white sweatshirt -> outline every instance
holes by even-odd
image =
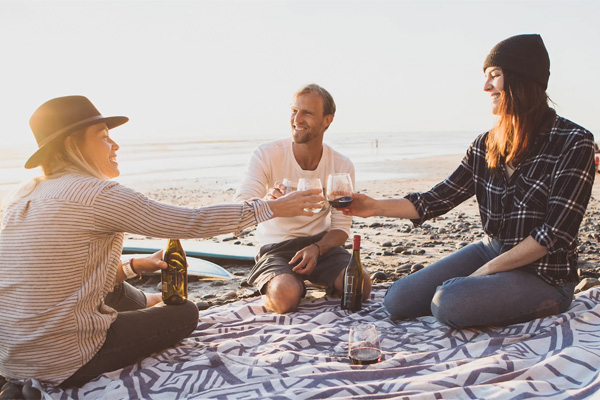
[[[323,185],[325,194],[329,173],[349,173],[354,186],[355,174],[354,167],[349,158],[333,150],[330,146],[323,144],[323,154],[315,171],[303,170],[295,159],[292,148],[292,140],[289,138],[261,145],[254,150],[244,180],[237,190],[233,200],[239,202],[253,198],[263,198],[267,192],[278,181],[282,183],[285,177],[297,182],[301,178],[319,178]],[[321,232],[336,229],[349,234],[351,225],[352,217],[343,215],[341,211],[332,208],[325,202],[325,209],[314,216],[305,216],[285,218],[277,218],[263,223],[257,227],[256,236],[260,246],[299,237],[304,237],[317,234]]]

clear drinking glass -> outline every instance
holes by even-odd
[[[298,183],[297,182],[287,178],[285,178],[282,183],[285,187],[284,195],[294,192],[297,190]]]
[[[353,189],[352,181],[349,173],[335,173],[329,175],[327,187],[327,199],[330,205],[335,208],[344,208],[349,207],[353,199],[352,197]]]
[[[352,363],[356,365],[366,365],[379,362],[381,358],[381,350],[376,325],[364,323],[350,328],[349,337],[349,347],[348,354]]]
[[[301,191],[311,189],[319,189],[323,191],[322,183],[321,183],[320,179],[316,178],[300,178],[298,182],[298,191]],[[310,211],[316,214],[322,211],[324,202],[318,202],[322,206],[319,208],[304,209],[306,211]]]

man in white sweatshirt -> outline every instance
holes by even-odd
[[[327,287],[327,293],[342,293],[344,269],[350,260],[350,253],[342,247],[348,238],[352,219],[325,203],[323,210],[313,216],[273,219],[258,226],[256,235],[260,248],[256,263],[249,276],[249,282],[258,288],[262,295],[266,307],[280,314],[295,311],[306,291],[304,281],[308,280],[314,284]],[[233,199],[238,202],[254,198],[274,199],[284,195],[285,187],[282,183],[285,178],[296,182],[301,178],[319,178],[323,184],[327,183],[328,175],[332,173],[349,173],[354,184],[354,166],[349,159],[322,142],[324,133],[334,119],[335,104],[331,95],[323,88],[314,83],[300,89],[293,97],[290,118],[292,137],[260,145],[253,153],[244,179]],[[366,299],[370,296],[371,282],[366,274],[362,297]]]

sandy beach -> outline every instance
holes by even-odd
[[[553,394],[565,379],[563,375],[556,375],[558,381],[548,385],[544,371],[564,369],[565,360],[577,360],[565,368],[573,375],[572,382],[591,382],[594,371],[580,365],[594,365],[594,318],[597,314],[591,294],[579,296],[575,311],[534,324],[524,324],[517,329],[448,331],[446,327],[416,320],[393,326],[379,305],[385,286],[417,269],[428,265],[483,236],[476,202],[472,198],[447,214],[429,221],[415,229],[409,221],[378,217],[353,219],[352,233],[362,235],[361,259],[377,286],[379,295],[364,305],[371,311],[360,316],[361,320],[376,323],[381,334],[386,336],[386,363],[398,363],[378,370],[377,374],[367,372],[379,394],[383,378],[392,392],[396,381],[402,388],[427,378],[426,391],[442,382],[442,390],[461,390],[475,373],[485,377],[468,388],[488,389],[480,398],[488,398],[490,392],[489,371],[500,371],[499,392],[504,394],[509,384],[521,383],[525,390],[532,391],[531,371],[539,371],[543,377],[532,381]],[[233,279],[225,281],[189,278],[189,298],[202,306],[204,322],[215,324],[185,344],[145,360],[143,370],[137,366],[97,380],[86,394],[94,396],[104,392],[113,397],[117,387],[131,389],[131,382],[142,386],[140,393],[163,389],[165,382],[172,382],[170,394],[198,390],[205,394],[213,390],[213,381],[220,382],[218,390],[230,390],[238,395],[242,390],[228,377],[241,366],[257,371],[243,370],[245,375],[258,379],[268,373],[270,386],[272,373],[279,387],[289,387],[280,383],[291,375],[294,381],[333,372],[338,376],[346,366],[335,364],[340,358],[328,358],[313,367],[316,358],[313,352],[296,351],[306,341],[324,343],[319,352],[339,356],[340,347],[329,346],[343,336],[356,316],[343,317],[329,302],[313,301],[325,295],[323,290],[311,287],[300,305],[300,312],[291,314],[278,323],[269,316],[255,310],[257,291],[246,283],[245,277],[252,266],[252,262],[238,263],[220,264],[234,275]],[[380,165],[382,170],[394,168],[411,174],[412,178],[387,181],[357,181],[357,190],[377,198],[398,198],[412,191],[426,191],[453,171],[463,156],[455,155],[395,161]],[[199,178],[172,181],[132,182],[127,185],[154,199],[171,204],[194,207],[230,202],[234,193],[234,181]],[[582,275],[598,277],[600,268],[600,179],[593,187],[593,195],[580,230],[580,264]],[[204,240],[244,246],[256,244],[252,227],[236,237],[228,234]],[[160,276],[146,276],[129,282],[149,293],[160,293]],[[273,346],[264,342],[265,353],[257,353],[247,345],[268,334]],[[420,365],[405,365],[409,352],[417,354]],[[210,371],[221,375],[209,376],[207,384],[202,383],[206,365],[211,365]],[[348,382],[358,382],[364,387],[365,379],[355,381],[358,371],[352,368]],[[181,388],[181,377],[197,383]],[[506,367],[513,357],[520,371]],[[145,241],[145,237],[126,234],[127,239]],[[523,372],[523,365],[533,361],[535,365]],[[522,348],[531,349],[532,354],[524,356]],[[540,354],[550,354],[547,359],[539,362]],[[240,318],[249,325],[240,330]],[[526,379],[515,379],[516,373],[523,373]],[[556,366],[539,365],[555,360]],[[328,328],[311,329],[321,323]],[[290,334],[289,325],[294,325],[294,335]],[[230,308],[222,305],[239,301]],[[315,314],[318,303],[324,307]],[[410,368],[416,375],[405,375]],[[148,382],[147,376],[159,377]],[[583,336],[573,343],[575,335]],[[551,346],[558,342],[558,351]],[[118,396],[127,397],[131,391]],[[378,375],[387,370],[389,375]],[[587,375],[581,378],[582,369]],[[458,397],[450,394],[446,398]]]
[[[361,256],[364,266],[376,282],[392,282],[416,269],[430,264],[463,246],[479,239],[483,236],[477,205],[473,197],[447,214],[426,222],[423,226],[414,229],[410,221],[383,217],[355,218],[353,222],[352,233],[362,235],[362,247]],[[414,175],[414,178],[389,181],[358,181],[356,190],[377,198],[397,198],[413,191],[426,191],[453,171],[463,156],[454,155],[395,161],[381,166],[385,169],[398,169]],[[231,202],[236,187],[225,181],[205,182],[201,179],[151,183],[140,186],[130,185],[135,189],[159,201],[182,206],[197,207],[221,203]],[[229,281],[198,280],[190,279],[189,288],[189,298],[194,301],[205,301],[205,307],[211,307],[257,295],[257,291],[246,283],[245,276],[253,264],[242,262],[221,264],[236,277]],[[598,200],[600,196],[600,181],[596,180],[591,200],[579,233],[580,267],[593,277],[600,267],[600,210]],[[249,228],[236,238],[230,234],[204,240],[241,245],[255,245],[254,228]],[[149,292],[159,292],[160,281],[158,277],[146,277],[140,281],[132,280],[134,284]],[[321,296],[323,292],[318,289],[310,289],[308,298]],[[125,235],[130,239],[144,239],[133,235]]]
[[[384,217],[354,218],[351,234],[360,234],[362,238],[361,258],[364,266],[372,277],[374,282],[392,282],[419,268],[424,267],[465,245],[480,239],[483,235],[477,205],[473,197],[445,215],[426,222],[420,227],[414,228],[410,221]],[[390,161],[381,164],[381,171],[401,171],[412,177],[406,179],[357,181],[356,190],[376,198],[397,198],[414,191],[425,191],[452,173],[464,155],[452,155]],[[198,177],[193,179],[141,181],[127,180],[124,184],[158,201],[181,206],[196,207],[231,202],[237,184],[231,179],[208,179]],[[204,301],[204,307],[211,307],[258,295],[257,290],[247,284],[245,277],[252,267],[252,262],[224,262],[213,259],[236,277],[229,281],[189,278],[189,299],[195,301]],[[584,276],[598,277],[600,273],[600,180],[596,179],[590,203],[580,229],[579,263]],[[228,234],[202,240],[255,247],[254,228],[249,228],[237,236]],[[160,293],[160,276],[145,276],[141,280],[133,279],[131,283],[150,293]],[[317,288],[310,288],[307,297],[321,296],[324,292]],[[125,239],[145,240],[139,236],[126,234]],[[3,204],[0,208],[0,219],[4,210]],[[349,239],[346,247],[352,247]],[[8,194],[0,193],[3,198]]]

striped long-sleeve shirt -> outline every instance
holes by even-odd
[[[124,232],[163,238],[192,238],[207,237],[239,230],[272,218],[272,213],[266,202],[259,200],[242,204],[217,205],[196,209],[185,208],[159,203],[117,183],[79,175],[72,174],[41,182],[32,194],[9,205],[3,218],[0,233],[0,375],[12,378],[35,378],[58,385],[91,359],[103,344],[108,328],[115,319],[117,312],[104,304],[103,298],[113,289],[120,260]]]
[[[470,147],[460,166],[445,180],[426,193],[412,193],[406,196],[413,203],[422,218],[412,221],[417,225],[426,220],[445,213],[472,196],[476,195],[484,231],[489,235],[496,238],[510,249],[531,235],[540,245],[548,248],[548,253],[538,260],[523,267],[551,284],[577,280],[577,234],[590,198],[595,175],[593,134],[568,120],[557,116],[551,131],[540,134],[535,143],[536,153],[517,166],[512,176],[508,179],[503,173],[499,176],[492,174],[486,163],[486,133],[479,136]]]

